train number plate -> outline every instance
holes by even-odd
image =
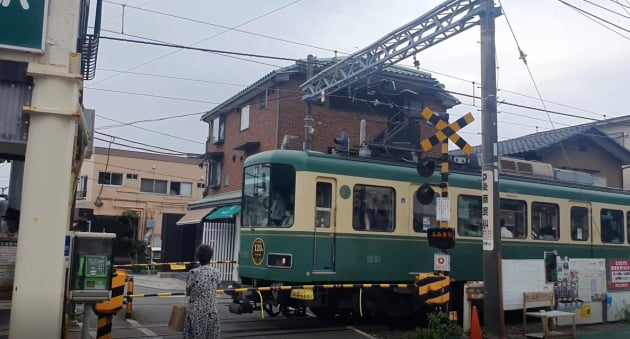
[[[312,289],[294,289],[292,290],[291,291],[291,298],[303,300],[314,300],[314,293]]]

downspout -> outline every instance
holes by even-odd
[[[280,84],[276,83],[277,86],[276,91],[276,103],[277,107],[276,116],[276,121],[275,140],[274,149],[278,149],[280,148],[279,131],[279,127],[280,121],[279,117],[280,113]]]

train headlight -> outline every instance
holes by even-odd
[[[269,253],[267,257],[267,267],[282,268],[292,268],[292,255],[290,254],[273,253]]]

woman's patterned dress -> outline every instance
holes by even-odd
[[[190,291],[190,297],[186,315],[186,319],[184,327],[184,339],[216,339],[220,338],[219,316],[216,307],[216,291],[219,280],[219,273],[217,269],[208,265],[204,265],[189,271],[187,282],[187,287]]]

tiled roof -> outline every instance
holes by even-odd
[[[587,137],[601,145],[611,153],[618,157],[625,164],[630,161],[630,151],[621,145],[597,127],[617,123],[628,120],[628,117],[621,117],[573,126],[536,133],[498,142],[498,150],[499,156],[518,156],[523,155],[529,152],[539,152],[571,139],[579,137]],[[463,155],[464,153],[460,150],[448,151],[452,155]],[[483,148],[479,145],[474,147],[476,153],[481,153]]]

